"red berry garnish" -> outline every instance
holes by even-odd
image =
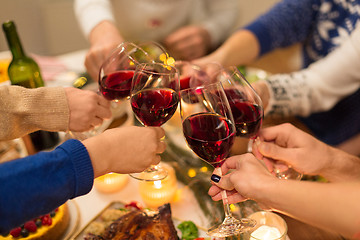
[[[37,227],[34,221],[29,221],[24,224],[24,228],[28,230],[30,232],[36,232],[37,228]]]
[[[17,227],[17,228],[12,229],[10,232],[11,235],[16,238],[17,237],[19,237],[21,232],[21,227]]]
[[[52,220],[49,214],[42,216],[42,225],[44,226],[48,225],[49,227],[52,223]]]

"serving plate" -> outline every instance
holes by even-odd
[[[80,222],[80,211],[78,206],[75,200],[68,200],[67,203],[70,215],[70,222],[68,227],[66,231],[63,236],[63,239],[67,240],[68,239],[73,235],[75,234],[79,226]]]
[[[85,225],[83,229],[81,229],[75,233],[71,238],[70,236],[70,240],[84,240],[85,235],[87,234],[87,230],[92,223],[97,222],[101,222],[103,221],[101,217],[104,213],[106,211],[109,209],[120,209],[125,207],[125,203],[124,203],[120,201],[116,201],[111,203],[107,206],[101,211],[90,221]],[[199,233],[199,237],[203,237],[207,240],[211,240],[210,239],[206,233],[206,229],[202,227],[198,226],[197,225]],[[180,223],[184,221],[185,220],[178,219],[173,217],[172,220],[173,218],[174,225],[178,232],[178,236],[181,236],[181,232],[177,227]]]

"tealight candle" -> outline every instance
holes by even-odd
[[[283,219],[278,215],[272,212],[268,211],[259,211],[261,212],[256,212],[250,215],[249,218],[254,219],[258,222],[257,223],[255,230],[252,231],[250,235],[250,240],[285,240],[286,238],[287,230],[287,226],[285,220]]]
[[[262,225],[253,232],[251,234],[251,240],[259,239],[268,240],[272,240],[281,238],[281,232],[277,228],[264,225]]]
[[[109,173],[99,177],[94,180],[94,185],[97,190],[104,193],[112,193],[116,192],[120,190],[125,186],[128,181],[128,176],[127,174]]]
[[[177,181],[174,169],[169,165],[165,163],[159,163],[168,171],[168,175],[165,179],[161,180],[153,181],[139,181],[139,191],[142,198],[147,207],[156,208],[166,203],[172,202],[174,198],[175,194],[177,190]]]

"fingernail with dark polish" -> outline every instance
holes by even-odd
[[[211,180],[217,183],[220,181],[221,177],[215,174],[214,173],[211,177]]]

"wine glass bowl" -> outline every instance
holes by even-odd
[[[169,120],[173,115],[177,108],[179,100],[178,91],[179,93],[177,69],[168,65],[157,63],[153,64],[145,64],[139,65],[134,76],[131,96],[131,100],[130,100],[132,108],[138,120],[145,126],[160,126]]]
[[[205,84],[194,88],[188,88],[180,91],[180,111],[182,120],[183,132],[185,138],[188,145],[197,156],[214,167],[217,174],[222,175],[221,166],[224,161],[228,157],[236,135],[236,129],[228,101],[221,83],[218,82]],[[232,216],[226,194],[225,189],[221,192],[224,205],[225,217],[223,222],[219,225],[213,227],[208,230],[209,235],[215,237],[225,237],[237,235],[255,226],[256,222],[250,219],[237,219]]]
[[[179,78],[177,68],[161,63],[145,63],[137,65],[133,78],[131,90],[130,104],[137,119],[145,126],[161,126],[171,118],[176,111],[179,101]],[[160,164],[155,166],[152,166],[141,173],[130,174],[131,176],[137,179],[151,181],[160,180],[166,177],[167,175],[166,169],[161,168]]]
[[[252,87],[251,85],[236,67],[232,67],[220,72],[219,79],[223,85],[225,93],[229,102],[230,107],[233,115],[237,132],[237,136],[250,139],[251,140],[255,139],[261,127],[264,113],[261,99]]]
[[[99,86],[99,90],[104,97],[110,101],[119,101],[128,98],[130,94],[132,79],[136,66],[141,63],[151,63],[156,61],[151,55],[139,46],[133,43],[129,42],[123,42],[115,49],[103,63],[100,69],[98,82]],[[166,51],[161,49],[159,45],[159,51]],[[166,52],[163,53],[166,55]]]
[[[297,171],[293,168],[290,166],[285,166],[279,167],[279,164],[275,164],[274,167],[274,172],[276,177],[280,179],[289,180],[287,179],[296,180],[301,180],[301,179],[303,176],[303,174]],[[285,164],[280,164],[283,165]]]
[[[230,111],[223,110],[228,108],[222,106],[228,102],[223,102],[219,104],[226,97],[219,84],[210,84],[194,88],[190,88],[180,91],[180,108],[184,136],[190,148],[202,159],[215,167],[219,167],[229,154],[235,135],[235,129]]]
[[[186,61],[175,61],[174,66],[178,69],[180,77],[180,90],[185,90],[183,89],[191,88],[202,85],[203,84],[209,82],[208,76],[207,75],[205,71],[199,66],[190,62]]]
[[[171,65],[175,60],[171,57],[169,55],[165,48],[160,44],[158,42],[152,41],[147,41],[143,42],[140,42],[136,44],[145,51],[150,58],[154,60],[154,62],[157,62],[166,64]]]

